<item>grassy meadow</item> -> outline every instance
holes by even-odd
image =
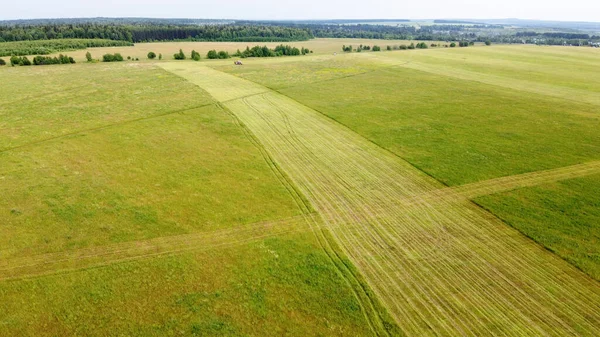
[[[13,279],[0,282],[0,336],[112,335],[116,330],[125,335],[303,335],[309,334],[331,335],[370,334],[358,299],[313,235],[286,233],[274,237],[250,232],[254,237],[237,237],[235,231],[259,222],[284,220],[308,212],[300,208],[280,175],[235,119],[202,90],[152,64],[80,64],[68,66],[10,68],[2,71],[4,89],[0,101],[0,193],[4,196],[0,201],[0,275]],[[161,237],[182,253],[170,256],[147,250],[139,257],[134,251]],[[194,247],[192,238],[222,230],[212,245]],[[41,266],[39,261],[55,262],[66,258],[66,269]],[[22,275],[12,269],[30,264],[44,270],[45,276],[26,268]],[[87,263],[85,258],[91,251],[98,261]],[[125,248],[135,254],[132,262]],[[169,253],[169,245],[158,250]]]
[[[587,177],[550,183],[541,185],[483,197],[475,199],[477,203],[492,211],[511,225],[584,271],[597,280],[600,280],[600,195],[596,192],[600,191],[600,175],[591,175]]]
[[[598,96],[600,55],[597,49],[526,46],[495,46],[491,47],[422,50],[343,55],[269,65],[260,62],[248,63],[243,67],[214,64],[214,68],[262,84],[320,112],[393,153],[447,185],[454,186],[600,160],[600,120]],[[597,207],[591,206],[581,210],[574,205],[594,205],[594,188],[598,175],[573,181],[589,181],[588,187],[566,182],[547,186],[527,188],[476,199],[477,203],[597,279],[599,262],[594,251],[595,223],[599,212]],[[548,207],[545,197],[551,195],[554,207]],[[573,195],[581,199],[580,204],[574,204]]]
[[[232,336],[573,335],[592,336],[600,333],[599,199],[600,123],[600,50],[589,48],[501,46],[349,53],[341,53],[341,45],[398,45],[408,41],[317,39],[304,42],[283,43],[314,50],[314,55],[244,60],[244,66],[234,66],[232,60],[204,60],[210,49],[233,52],[258,43],[182,42],[151,43],[67,52],[78,64],[37,67],[0,67],[0,308],[0,336],[116,336]],[[117,63],[85,63],[87,50],[96,58],[116,52],[142,60]],[[188,54],[193,48],[203,56],[202,62],[171,60],[180,47]],[[148,51],[163,54],[163,60],[146,60]]]

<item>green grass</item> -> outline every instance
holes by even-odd
[[[0,200],[0,213],[4,215],[3,234],[0,239],[3,256],[19,255],[24,252],[35,253],[47,252],[170,235],[212,230],[235,225],[288,217],[299,213],[293,201],[267,165],[256,147],[250,143],[242,131],[224,111],[214,105],[180,113],[80,133],[34,145],[0,153],[0,176],[2,180],[0,191],[5,197]]]
[[[0,283],[0,336],[45,336],[70,335],[103,336],[119,334],[129,336],[274,336],[278,335],[301,336],[371,336],[357,301],[324,253],[316,243],[313,234],[293,234],[259,241],[237,247],[124,263],[101,268],[26,280]]]
[[[574,103],[546,97],[533,97],[528,93],[405,69],[400,68],[383,70],[340,80],[300,86],[282,90],[287,95],[318,110],[381,146],[393,152],[448,185],[456,185],[503,176],[569,165],[600,158],[600,117],[595,106]]]
[[[581,269],[600,282],[600,194],[600,174],[592,176],[558,182],[534,187],[524,188],[509,192],[482,197],[475,199],[477,203],[492,211],[506,222],[534,240]]]
[[[597,285],[582,273],[467,200],[460,198],[421,198],[443,187],[440,183],[357,134],[297,101],[249,81],[192,63],[171,63],[162,67],[193,82],[210,93],[242,121],[261,143],[322,218],[331,237],[357,268],[397,323],[399,331],[407,335],[459,335],[465,333],[475,335],[542,335],[548,333],[593,335],[598,333],[598,308],[600,301]],[[321,101],[339,99],[323,93]],[[418,201],[411,204],[404,202],[412,198]],[[576,303],[589,302],[586,306]]]
[[[371,335],[370,329],[354,292],[310,232],[295,234],[282,231],[277,235],[247,229],[258,221],[279,221],[302,213],[283,178],[242,126],[203,90],[151,64],[79,64],[71,67],[11,68],[3,70],[4,89],[0,95],[0,195],[0,335],[15,336],[97,335],[102,336],[118,334],[143,336],[186,335],[260,336],[269,335]],[[43,273],[30,269],[41,261],[49,261],[50,267],[42,266]],[[157,242],[156,252],[163,254],[153,259],[154,250],[146,248],[149,242]],[[13,267],[27,269],[15,274]],[[238,229],[249,236],[235,235]],[[176,254],[164,256],[174,248]]]
[[[19,67],[4,69],[2,87],[0,94],[0,150],[67,134],[81,130],[96,128],[123,122],[204,106],[212,103],[210,97],[184,81],[148,64],[78,64],[66,66],[40,67]]]

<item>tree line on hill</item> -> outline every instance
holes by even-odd
[[[220,25],[173,25],[151,24],[127,25],[115,25],[86,23],[77,25],[71,24],[20,25],[14,26],[0,26],[0,42],[64,39],[106,39],[131,42],[135,43],[142,42],[185,40],[194,41],[236,41],[275,42],[308,40],[314,37],[308,29],[281,26],[235,25],[230,24]]]
[[[571,32],[552,32],[546,33],[524,32],[515,33],[501,25],[455,23],[424,25],[397,24],[355,23],[351,22],[345,23],[317,21],[242,21],[174,19],[117,19],[100,18],[96,19],[67,19],[31,20],[6,23],[0,22],[0,42],[66,39],[105,39],[133,43],[159,41],[217,41],[268,42],[302,41],[314,38],[353,38],[390,40],[459,41],[463,40],[475,42],[552,44],[563,45],[594,45],[600,42],[600,36]]]
[[[59,40],[22,41],[12,42],[0,43],[0,56],[11,56],[40,55],[46,55],[65,51],[82,49],[96,47],[132,46],[132,43],[124,41],[119,41],[95,39],[63,39]]]

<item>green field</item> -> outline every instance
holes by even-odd
[[[600,52],[590,48],[504,46],[332,54],[334,44],[348,44],[346,40],[314,40],[315,56],[244,60],[244,66],[234,66],[230,60],[132,62],[0,69],[4,90],[0,91],[0,194],[0,315],[0,335],[122,335],[289,336],[569,335],[592,336],[600,334],[599,188],[600,178]],[[150,43],[136,48],[142,54]]]
[[[309,229],[306,220],[286,220],[311,211],[299,208],[285,180],[231,115],[216,104],[206,92],[152,65],[120,64],[38,68],[12,68],[2,72],[6,89],[2,95],[0,146],[1,213],[0,278],[8,281],[0,282],[0,335],[108,335],[117,329],[124,334],[142,336],[181,333],[189,335],[270,335],[284,333],[299,335],[316,332],[325,335],[344,335],[353,330],[366,335],[370,330],[355,294]],[[27,86],[28,91],[10,90]]]

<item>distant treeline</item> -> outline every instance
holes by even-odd
[[[141,42],[182,40],[199,41],[249,41],[268,42],[301,41],[313,38],[310,30],[291,27],[277,26],[243,25],[220,24],[216,25],[179,25],[143,24],[136,25],[100,24],[87,23],[83,24],[53,24],[31,25],[0,26],[0,42],[63,39],[105,39],[132,42],[134,43]]]
[[[544,33],[540,33],[532,31],[526,31],[524,32],[517,32],[514,36],[521,37],[542,37],[549,38],[572,39],[590,39],[592,38],[589,34],[575,33],[549,32]]]
[[[390,20],[391,24],[376,24],[380,20],[296,21],[242,21],[175,19],[117,19],[99,18],[97,19],[58,19],[0,22],[0,41],[24,41],[66,39],[102,39],[134,43],[160,41],[226,41],[249,42],[280,42],[303,41],[315,38],[351,38],[393,40],[452,41],[512,43],[559,44],[585,45],[592,41],[594,45],[600,41],[600,37],[581,33],[552,33],[519,32],[515,35],[514,31],[501,25],[491,24],[479,24],[448,20],[435,20],[438,24],[417,26],[403,23],[402,20]]]
[[[134,44],[129,42],[98,39],[62,39],[58,40],[25,41],[9,42],[0,43],[0,56],[10,56],[39,55],[46,55],[58,52],[82,49],[93,47],[129,46]]]

